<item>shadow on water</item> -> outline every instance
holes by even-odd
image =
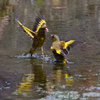
[[[52,100],[50,99],[57,100],[99,100],[100,98],[100,35],[99,37],[100,29],[100,0],[74,0],[73,2],[70,0],[40,0],[0,0],[0,57],[0,100],[24,100],[22,99],[29,100]],[[26,26],[31,29],[32,29],[36,14],[41,10],[47,22],[48,29],[49,27],[50,32],[46,34],[46,40],[44,44],[45,59],[43,60],[40,55],[42,51],[36,51],[36,59],[23,58],[23,56],[18,56],[29,50],[31,46],[31,40],[25,34],[21,28],[15,20],[15,16],[17,15],[19,20]],[[67,40],[74,39],[88,43],[84,46],[79,46],[72,48],[70,54],[67,56],[69,61],[74,62],[74,64],[62,64],[54,62],[53,61],[54,58],[50,48],[52,41],[49,34],[57,34],[61,40]]]

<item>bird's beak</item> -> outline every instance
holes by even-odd
[[[49,32],[49,29],[47,28],[44,29],[46,30],[44,31]]]
[[[52,37],[53,37],[52,33],[51,36]]]

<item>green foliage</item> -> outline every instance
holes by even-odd
[[[43,0],[38,0],[36,3],[37,5],[41,5],[43,2]]]

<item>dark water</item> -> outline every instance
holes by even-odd
[[[0,3],[0,100],[100,100],[100,34],[100,0],[1,0]],[[36,51],[37,57],[34,59],[23,58],[21,55],[30,49],[32,41],[30,39],[23,31],[15,20],[16,15],[20,21],[26,26],[31,29],[35,20],[35,16],[41,11],[45,17],[49,31],[46,35],[46,40],[44,44],[45,59],[41,59],[40,54],[41,56],[41,51]],[[74,62],[74,64],[58,64],[52,61],[54,58],[50,48],[52,42],[51,39],[50,34],[57,34],[63,40],[75,39],[76,40],[86,42],[86,45],[81,46],[77,46],[74,48],[72,48],[70,53],[68,56],[68,60]]]

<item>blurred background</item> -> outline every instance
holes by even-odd
[[[99,100],[100,98],[100,71],[100,13],[100,0],[0,0],[0,100],[24,100],[22,99],[29,100],[52,100],[50,99],[57,100]],[[30,29],[33,27],[35,20],[36,15],[40,12],[43,14],[47,23],[47,27],[49,28],[49,33],[46,33],[46,40],[44,44],[44,52],[46,57],[45,60],[37,58],[33,59],[21,58],[21,55],[27,51],[31,48],[32,42],[30,38],[26,34],[23,30],[18,24],[15,19],[17,18],[21,23]],[[72,39],[84,42],[87,44],[81,46],[77,46],[74,48],[72,48],[70,53],[68,56],[69,60],[75,63],[70,65],[66,64],[58,64],[53,61],[54,57],[50,49],[52,42],[50,34],[57,34],[61,40],[68,40]],[[37,55],[41,55],[41,51],[37,50],[36,53]]]

